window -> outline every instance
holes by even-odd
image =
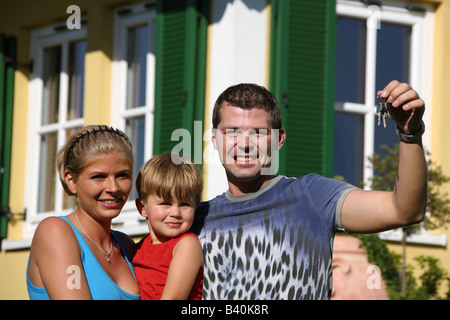
[[[112,125],[122,129],[130,137],[133,147],[135,163],[133,180],[134,182],[140,168],[146,160],[152,156],[153,150],[154,108],[155,51],[156,9],[153,5],[137,4],[115,9],[114,17],[114,48],[112,94]],[[129,200],[120,216],[114,220],[114,223],[124,223],[127,219],[135,220],[140,217],[136,210],[134,200],[138,196],[133,182],[133,188],[129,196]]]
[[[378,127],[378,120],[375,114],[376,93],[392,80],[407,82],[414,88],[427,103],[427,110],[424,116],[425,125],[429,128],[432,111],[431,91],[432,85],[432,67],[430,63],[432,55],[433,21],[432,9],[423,5],[410,5],[403,3],[391,4],[383,1],[382,7],[367,5],[355,1],[337,1],[337,24],[335,94],[334,174],[342,176],[352,184],[370,189],[370,179],[374,173],[368,159],[375,152],[382,155],[379,147],[384,144],[392,147],[399,142],[393,122],[388,118],[385,129],[382,124]],[[407,238],[409,243],[445,246],[446,238],[444,234],[430,234],[425,229]],[[401,241],[402,235],[401,228],[381,233],[380,238],[393,241]],[[423,137],[424,150],[430,149],[429,130]]]
[[[176,0],[170,1],[157,0],[120,7],[114,10],[112,71],[111,88],[111,125],[125,131],[132,141],[135,154],[135,175],[143,163],[154,154],[170,151],[179,141],[172,141],[171,134],[176,128],[185,128],[193,134],[194,122],[203,122],[206,57],[206,33],[208,22],[209,2]],[[24,227],[24,239],[27,244],[38,222],[48,216],[69,214],[74,207],[73,198],[65,195],[55,170],[55,153],[73,132],[84,125],[84,64],[87,46],[87,30],[84,24],[81,29],[68,30],[65,22],[31,31],[31,56],[34,68],[30,76],[28,122],[25,204],[27,215]],[[147,225],[137,212],[134,202],[136,192],[134,188],[120,216],[113,220],[113,227],[133,235],[148,233]]]
[[[155,17],[156,13],[154,7],[147,7],[141,4],[124,8],[120,8],[115,11],[114,30],[115,37],[114,50],[112,102],[112,123],[123,129],[130,138],[134,147],[135,166],[134,171],[135,175],[146,159],[150,158],[152,154],[153,131],[154,123],[153,117],[154,113],[155,46]],[[130,198],[136,198],[134,186]]]
[[[193,1],[176,0],[172,1],[158,1],[120,7],[115,10],[114,23],[114,47],[112,93],[112,124],[124,130],[132,141],[135,159],[134,178],[139,169],[152,155],[170,151],[179,142],[171,140],[172,131],[181,128],[187,129],[192,135],[195,121],[203,121],[206,48],[206,33],[208,5],[207,1]],[[147,232],[146,224],[137,212],[134,201],[137,196],[134,186],[128,201],[119,217],[113,220],[114,228],[124,231],[131,235]]]
[[[335,103],[334,130],[334,175],[342,176],[349,182],[360,187],[370,187],[370,178],[373,174],[368,158],[375,152],[382,154],[380,146],[384,144],[392,146],[398,143],[398,138],[395,132],[395,124],[388,118],[385,129],[382,123],[379,127],[376,115],[376,92],[393,80],[409,83],[425,98],[430,90],[424,79],[431,80],[431,73],[424,68],[427,57],[431,54],[426,52],[428,45],[425,34],[430,15],[424,7],[394,6],[384,2],[381,8],[373,5],[367,5],[354,1],[338,1],[337,7],[336,46]]]
[[[64,27],[57,25],[34,30],[31,34],[31,54],[34,64],[34,69],[31,76],[30,87],[28,126],[29,130],[29,145],[27,149],[27,199],[27,221],[33,224],[50,215],[63,214],[73,208],[73,203],[65,194],[59,182],[55,167],[55,155],[58,149],[74,131],[83,125],[84,71],[84,63],[86,51],[86,28],[75,30],[69,30]]]

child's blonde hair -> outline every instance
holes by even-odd
[[[194,164],[185,158],[173,153],[167,153],[155,156],[149,160],[141,167],[136,180],[136,188],[140,200],[146,202],[148,195],[155,195],[164,200],[171,201],[174,196],[179,201],[191,202],[194,197],[195,205],[199,205],[203,186],[201,173]],[[175,163],[172,159],[176,159]]]
[[[58,150],[56,157],[56,168],[59,174],[60,180],[66,193],[71,196],[74,195],[68,187],[64,177],[64,173],[67,169],[75,180],[86,166],[89,161],[96,157],[107,154],[110,154],[115,151],[120,152],[129,162],[132,168],[134,163],[131,143],[128,137],[121,130],[103,125],[91,125],[82,128],[70,136],[66,143]]]

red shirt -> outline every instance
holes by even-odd
[[[185,236],[189,235],[197,237],[195,234],[188,232],[162,243],[156,244],[152,244],[150,234],[143,238],[136,246],[136,253],[132,261],[134,266],[134,270],[140,290],[142,300],[159,300],[162,295],[167,278],[168,271],[173,255],[173,250],[178,241]],[[201,300],[202,296],[203,272],[203,267],[201,267],[195,281],[191,292],[187,300]]]

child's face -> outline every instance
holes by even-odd
[[[189,230],[193,222],[195,210],[197,206],[194,197],[188,202],[180,202],[175,198],[171,201],[164,200],[155,195],[149,195],[144,203],[138,199],[137,199],[136,203],[142,216],[146,217],[150,233],[152,239],[152,243],[162,243]]]

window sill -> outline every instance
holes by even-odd
[[[31,246],[32,238],[26,238],[28,239],[16,240],[12,240],[6,239],[2,240],[1,245],[1,250],[3,251],[20,250],[29,249]]]
[[[446,234],[431,234],[425,231],[423,231],[418,233],[411,235],[406,238],[407,243],[412,244],[423,245],[427,245],[441,247],[446,247],[447,243]],[[379,233],[380,239],[389,241],[398,242],[402,242],[402,229],[396,229],[395,230],[391,230]]]
[[[119,221],[112,224],[112,230],[123,232],[131,237],[144,235],[148,233],[148,228],[147,224],[145,220],[137,219],[127,219],[124,221]],[[32,237],[33,236],[18,240],[6,239],[2,240],[0,248],[1,251],[24,250],[29,250],[31,246]]]

